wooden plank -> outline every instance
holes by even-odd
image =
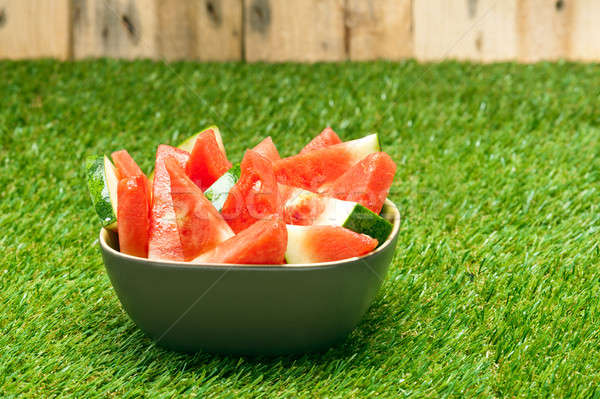
[[[9,58],[13,59],[45,57],[52,57],[60,59],[66,59],[70,56],[71,50],[70,17],[70,0],[0,0],[0,58]]]
[[[579,61],[600,61],[600,25],[599,21],[600,15],[600,1],[596,0],[571,0],[572,6],[572,10],[570,14],[570,36],[568,54],[568,58]]]
[[[98,57],[133,58],[158,58],[158,49],[156,37],[158,29],[156,0],[73,0],[73,45],[75,58]]]
[[[517,47],[518,41],[516,23],[517,4],[518,0],[460,0],[450,1],[446,0],[413,0],[414,51],[417,59],[424,61],[435,61],[445,59],[462,59],[487,62],[515,59],[517,53]]]
[[[569,35],[569,28],[572,18],[573,4],[571,0],[522,0],[517,3],[517,25],[519,41],[518,50],[518,60],[524,62],[534,62],[542,60],[553,60],[564,58],[568,55],[570,43]]]
[[[159,0],[158,5],[158,31],[157,38],[160,57],[167,60],[192,59],[203,61],[219,61],[242,60],[242,0],[202,0],[198,1],[180,0]]]
[[[302,61],[306,62],[323,61],[338,61],[346,59],[344,0],[244,0],[245,28],[244,36],[246,61],[270,61],[274,62],[287,61]]]
[[[217,61],[242,60],[242,0],[202,0],[198,1],[180,0],[157,0],[158,30],[156,35],[159,57],[168,60],[193,59],[203,61]]]
[[[158,27],[155,35],[157,42],[157,58],[162,58],[166,60],[175,60],[196,57],[196,50],[195,39],[196,35],[195,26],[195,21],[197,17],[197,12],[196,1],[192,2],[185,0],[162,0],[157,2],[157,19]]]
[[[412,0],[348,0],[347,24],[350,36],[349,55],[351,60],[369,60],[382,58],[395,60],[407,58],[413,56],[412,23]]]
[[[243,0],[204,0],[204,1],[196,3],[198,8],[197,12],[196,39],[196,58],[203,61],[221,61],[242,60]]]
[[[203,0],[199,1],[181,0],[74,0],[74,50],[76,58],[92,57],[147,58],[174,60],[184,59],[211,60],[240,60],[242,53],[242,0]]]

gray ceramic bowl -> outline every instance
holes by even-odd
[[[392,233],[386,242],[370,254],[340,261],[314,264],[274,266],[240,265],[192,265],[181,262],[155,261],[129,256],[118,252],[117,236],[103,229],[100,233],[100,244],[105,266],[112,284],[123,307],[134,322],[158,344],[178,351],[193,352],[200,350],[228,354],[267,355],[298,353],[323,350],[342,339],[356,326],[374,298],[385,276],[392,259],[397,241],[400,219],[398,209],[389,199],[384,206],[384,214],[393,224]]]

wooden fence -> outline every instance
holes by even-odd
[[[55,57],[61,59],[78,59],[91,57],[146,58],[171,60],[188,59],[204,61],[240,60],[277,62],[284,61],[326,61],[416,58],[422,61],[449,59],[465,59],[483,62],[514,60],[525,62],[560,59],[600,61],[600,0],[0,0],[0,58],[14,58]]]

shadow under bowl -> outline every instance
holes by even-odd
[[[365,256],[324,263],[274,266],[270,265],[191,264],[182,262],[158,261],[135,257],[118,252],[118,236],[102,228],[99,240],[104,263],[111,282],[124,309],[138,327],[160,345],[177,351],[190,352],[203,351],[225,354],[250,355],[271,355],[294,354],[324,350],[343,339],[358,323],[370,305],[382,283],[393,257],[397,241],[401,215],[396,206],[387,199],[382,215],[393,223],[393,230],[386,242]]]

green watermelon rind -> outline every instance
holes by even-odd
[[[111,190],[109,188],[109,184],[113,185],[115,182],[109,183],[106,174],[106,167],[114,167],[110,161],[106,156],[100,156],[98,157],[89,157],[86,161],[86,171],[88,188],[93,205],[103,227],[109,230],[117,231],[117,219],[116,212],[117,204],[112,204],[117,199],[111,200],[111,191],[116,192],[116,187]]]
[[[344,227],[355,232],[368,235],[378,240],[378,246],[384,243],[389,236],[393,227],[390,222],[361,204],[330,197],[326,197],[325,210],[317,217],[313,224],[316,225],[332,225]],[[320,195],[312,193],[305,192],[306,195]]]
[[[241,173],[241,169],[240,164],[236,164],[231,168],[211,185],[204,193],[207,198],[219,212],[221,211],[229,193],[232,187],[236,184],[240,177]]]
[[[378,215],[369,209],[360,204],[356,204],[352,211],[342,226],[355,232],[368,235],[378,240],[378,247],[384,243],[392,232],[393,226],[389,221]]]

